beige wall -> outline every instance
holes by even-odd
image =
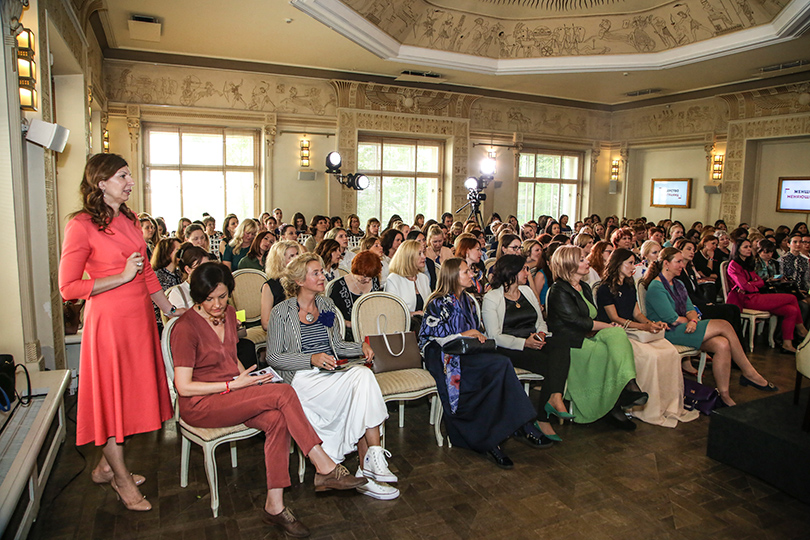
[[[757,151],[753,153],[756,159],[755,186],[754,190],[755,194],[750,212],[752,225],[764,225],[774,228],[782,223],[792,227],[796,222],[803,221],[808,222],[809,214],[776,212],[778,181],[779,176],[799,176],[810,177],[810,138],[805,138],[772,140],[755,143],[758,147]],[[745,207],[742,213],[745,217]]]
[[[269,192],[270,197],[262,210],[271,211],[275,207],[280,207],[284,213],[285,220],[291,220],[294,213],[300,211],[309,220],[314,214],[329,215],[328,193],[333,183],[340,187],[334,177],[328,177],[325,173],[325,157],[330,152],[336,150],[336,137],[306,134],[310,141],[311,165],[310,169],[301,169],[299,160],[300,142],[304,133],[283,133],[276,136],[272,151],[272,182]],[[316,171],[316,180],[312,181],[298,180],[298,172],[303,170]]]

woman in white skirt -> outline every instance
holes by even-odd
[[[637,382],[649,395],[646,406],[632,408],[633,416],[647,423],[669,427],[676,427],[678,422],[693,421],[698,415],[698,411],[686,411],[683,407],[683,381],[680,356],[672,344],[663,338],[645,343],[638,340],[629,332],[633,349]],[[626,249],[616,249],[609,259],[602,283],[596,293],[598,311],[597,320],[621,325],[628,330],[640,330],[645,335],[664,333],[667,327],[666,323],[650,321],[639,309],[634,283],[635,258],[633,253]]]
[[[357,449],[360,461],[356,476],[368,477],[368,482],[357,490],[376,499],[389,500],[399,496],[399,490],[388,484],[398,479],[389,469],[385,458],[391,454],[381,447],[380,427],[387,417],[387,409],[373,372],[362,365],[335,372],[339,359],[364,357],[371,361],[373,352],[368,344],[345,342],[342,338],[342,318],[334,303],[323,295],[326,281],[320,257],[312,252],[297,256],[287,265],[281,280],[288,298],[274,307],[269,319],[267,338],[267,361],[296,391],[305,414],[322,441],[323,450],[337,463],[342,462],[347,454]]]

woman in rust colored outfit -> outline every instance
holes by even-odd
[[[364,478],[356,478],[341,465],[336,465],[320,446],[321,441],[304,414],[295,391],[288,384],[269,384],[274,374],[250,375],[256,366],[243,367],[236,357],[237,323],[234,307],[228,305],[228,299],[235,285],[230,271],[223,263],[209,262],[199,266],[191,276],[190,293],[195,306],[179,319],[172,330],[170,340],[175,369],[175,383],[179,396],[180,414],[184,422],[197,427],[214,428],[243,424],[265,432],[265,460],[268,493],[262,516],[264,523],[281,526],[289,536],[308,537],[309,531],[283,504],[283,488],[290,486],[289,469],[290,435],[316,467],[315,484],[316,491],[331,489],[353,489],[367,482]]]
[[[168,301],[146,257],[146,246],[137,218],[126,204],[135,183],[124,159],[114,154],[97,154],[88,161],[80,188],[84,207],[75,214],[66,226],[59,273],[60,289],[63,298],[86,298],[80,365],[76,445],[92,443],[103,447],[103,455],[91,474],[95,483],[110,483],[129,510],[149,511],[152,507],[136,486],[144,482],[144,477],[130,474],[124,461],[123,444],[126,436],[157,430],[172,413],[152,302],[168,315],[181,314]],[[84,271],[91,277],[86,280],[82,279]]]

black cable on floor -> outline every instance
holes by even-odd
[[[81,456],[83,463],[81,469],[69,479],[65,485],[61,487],[57,493],[46,503],[43,504],[40,510],[40,514],[43,510],[48,510],[51,506],[71,483],[84,473],[87,467],[87,459],[78,446],[74,445],[76,452]],[[76,425],[76,417],[71,417],[70,412],[76,408],[77,400],[65,411],[65,418]]]

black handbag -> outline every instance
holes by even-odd
[[[0,410],[4,411],[8,411],[12,402],[15,400],[16,391],[15,372],[15,364],[12,355],[6,354],[0,355]]]
[[[453,355],[461,355],[491,353],[496,352],[496,342],[492,339],[488,339],[482,343],[477,338],[461,336],[446,343],[442,348],[442,353]]]

